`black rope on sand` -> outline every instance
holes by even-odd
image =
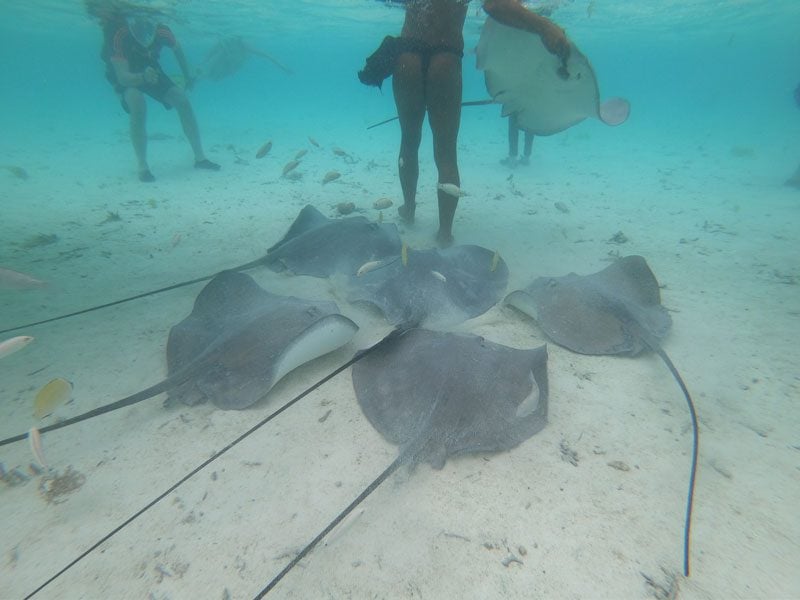
[[[30,593],[25,596],[25,600],[31,598],[128,525],[139,517],[196,474],[255,432],[312,392],[357,362],[362,358],[398,335],[403,332],[399,329],[395,329],[386,336],[372,346],[362,351],[357,352],[350,360],[327,375],[262,420],[217,452],[197,466],[162,493],[100,539]]]
[[[217,273],[185,281],[125,298],[65,314],[21,325],[0,330],[0,335],[25,329],[81,315],[151,296],[212,279]],[[246,270],[254,267],[263,264],[265,257],[258,259],[229,270],[239,271]]]
[[[394,473],[397,469],[405,460],[405,454],[401,453],[388,467],[343,510],[308,544],[299,552],[297,556],[254,597],[254,600],[260,600],[267,594],[304,558],[310,553],[319,542],[323,539],[364,500],[390,476]]]

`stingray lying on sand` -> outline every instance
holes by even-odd
[[[689,575],[689,539],[698,447],[698,434],[696,412],[688,390],[674,365],[661,346],[661,341],[666,335],[672,323],[670,316],[661,304],[658,282],[643,257],[632,255],[620,259],[599,272],[584,276],[572,273],[562,277],[539,277],[525,289],[511,292],[505,302],[534,318],[542,329],[554,342],[578,353],[593,355],[625,355],[634,356],[647,349],[656,353],[662,358],[682,390],[689,407],[693,432],[693,444],[684,538],[684,574]]]
[[[436,249],[418,250],[407,249],[402,255],[375,261],[369,271],[350,278],[349,301],[366,303],[378,307],[390,324],[402,326],[428,324],[434,321],[439,325],[457,323],[484,313],[499,301],[506,288],[508,277],[508,267],[496,252],[474,245],[463,245],[441,250]]]

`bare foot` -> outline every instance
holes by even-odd
[[[454,238],[451,233],[439,230],[437,234],[436,239],[437,243],[440,248],[447,248],[453,245],[454,241]]]
[[[404,204],[398,207],[398,214],[402,222],[406,224],[410,225],[414,224],[415,214],[415,205],[410,205]]]

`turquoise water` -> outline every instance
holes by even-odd
[[[631,101],[631,117],[617,129],[590,120],[556,136],[536,139],[531,168],[507,169],[498,163],[506,155],[506,123],[496,106],[464,108],[459,143],[462,187],[470,192],[458,208],[455,239],[498,249],[511,268],[510,291],[538,275],[599,271],[614,252],[644,254],[656,273],[675,323],[666,347],[696,397],[702,432],[692,579],[680,579],[680,544],[689,444],[686,413],[673,382],[655,358],[617,359],[578,356],[550,344],[551,424],[522,448],[491,459],[468,457],[437,472],[426,467],[382,485],[353,522],[310,555],[274,592],[280,597],[662,597],[678,584],[681,597],[798,597],[798,457],[800,218],[798,190],[782,184],[800,165],[800,110],[792,95],[800,80],[800,2],[694,0],[659,2],[572,0],[552,15],[593,63],[603,97],[622,96]],[[256,58],[220,82],[201,80],[190,94],[208,156],[222,165],[220,173],[197,173],[174,112],[149,102],[150,164],[158,182],[139,184],[124,113],[103,74],[100,29],[76,1],[5,1],[0,9],[0,166],[22,167],[28,179],[0,169],[0,265],[48,281],[46,290],[0,290],[0,330],[137,294],[253,260],[281,237],[302,206],[311,203],[333,217],[336,203],[352,200],[373,220],[372,202],[384,196],[401,201],[395,166],[399,136],[396,124],[366,128],[396,114],[389,80],[381,91],[361,85],[355,75],[385,35],[399,33],[404,9],[369,0],[158,2],[192,65],[197,65],[219,38],[236,34],[292,69],[292,76]],[[204,471],[52,585],[41,597],[252,597],[392,460],[397,452],[363,421],[348,379],[337,378],[313,394],[235,457],[215,462],[213,479]],[[352,345],[289,376],[270,401],[242,413],[203,407],[164,408],[159,399],[45,436],[45,452],[60,472],[69,465],[86,476],[86,485],[60,505],[44,502],[35,477],[23,485],[0,485],[0,598],[27,594],[253,423],[386,333],[386,323],[344,307],[363,329]],[[74,400],[53,418],[69,418],[153,384],[164,375],[164,347],[169,327],[187,315],[200,285],[0,337],[34,334],[34,344],[0,361],[0,439],[29,429],[31,396],[54,376],[74,383]],[[519,348],[546,343],[542,333],[499,307],[459,329]],[[400,231],[412,247],[432,247],[436,221],[430,136],[426,125],[422,144],[418,226]],[[484,18],[472,5],[465,29],[464,100],[486,99],[485,84],[472,55]],[[259,283],[278,293],[343,300],[337,285],[256,272]],[[26,442],[0,448],[0,463],[25,469],[31,459]],[[301,149],[309,150],[297,181],[280,178],[281,168]],[[580,454],[580,466],[567,464],[559,452],[565,439]],[[624,479],[606,463],[622,458],[633,467]],[[322,187],[319,180],[331,168],[342,171],[342,181]],[[169,74],[180,71],[167,49],[161,62]],[[624,248],[608,244],[618,230],[631,239]],[[268,139],[275,147],[262,161],[253,154]],[[58,243],[38,246],[30,240],[54,233]],[[356,160],[347,164],[330,151],[343,148]],[[113,211],[122,222],[102,222]],[[640,572],[665,587],[654,589]]]

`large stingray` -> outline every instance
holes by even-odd
[[[329,219],[311,205],[307,205],[301,211],[282,239],[270,248],[261,262],[277,272],[287,270],[295,274],[325,277],[338,273],[349,275],[355,273],[364,263],[398,255],[401,250],[400,238],[395,224],[372,222],[361,216],[338,219]]]
[[[240,409],[250,406],[265,396],[280,379],[295,368],[342,346],[351,340],[358,328],[354,322],[340,314],[335,303],[274,295],[264,290],[248,275],[233,271],[223,271],[215,276],[201,291],[189,316],[171,329],[167,344],[168,376],[160,382],[122,399],[39,429],[43,433],[65,427],[145,400],[165,392],[171,397],[190,405],[209,399],[217,406],[224,409]],[[0,446],[25,439],[26,433],[0,440]]]
[[[479,336],[436,332],[423,329],[410,329],[388,341],[357,362],[352,369],[353,382],[358,402],[369,421],[388,441],[401,446],[401,456],[412,463],[429,462],[434,468],[441,468],[450,455],[476,452],[496,452],[511,449],[541,430],[546,423],[548,404],[547,354],[545,346],[530,350],[516,349],[490,342]]]
[[[562,277],[539,277],[525,289],[512,292],[504,301],[535,319],[544,332],[556,343],[576,352],[593,355],[635,355],[646,349],[656,352],[666,364],[684,394],[690,411],[693,433],[693,449],[686,514],[684,545],[684,574],[689,575],[689,536],[698,447],[698,432],[695,408],[688,389],[661,344],[671,325],[671,318],[660,302],[660,290],[657,280],[643,257],[633,255],[622,258],[599,272],[584,276],[572,273]]]
[[[516,114],[521,128],[537,135],[550,135],[564,130],[589,117],[597,118],[609,125],[619,125],[627,119],[630,109],[628,101],[621,98],[612,98],[601,104],[596,76],[589,61],[574,44],[570,42],[570,55],[566,63],[546,49],[538,35],[503,25],[491,18],[487,18],[482,30],[477,49],[477,67],[484,71],[487,90],[492,98],[503,105],[502,116]]]
[[[221,39],[212,47],[197,70],[197,76],[215,81],[228,77],[240,70],[247,60],[252,56],[271,62],[286,73],[292,72],[268,54],[254,48],[247,43],[239,36],[230,36]]]
[[[312,301],[272,294],[259,287],[250,276],[234,271],[225,271],[216,276],[198,295],[192,313],[170,330],[167,346],[168,379],[178,379],[169,391],[169,397],[191,405],[210,399],[216,406],[226,409],[243,409],[258,401],[285,375],[300,365],[340,347],[350,340],[358,328],[351,320],[339,314],[335,303],[326,301]],[[185,375],[187,370],[192,373],[191,378]]]
[[[348,299],[352,302],[365,302],[377,306],[389,322],[395,325],[419,325],[424,323],[453,324],[482,314],[499,301],[507,285],[508,269],[505,263],[496,253],[476,245],[461,245],[442,250],[406,250],[404,262],[400,256],[391,257],[379,262],[373,269],[360,276],[352,276],[350,283],[351,287]]]

